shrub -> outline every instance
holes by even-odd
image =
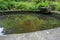
[[[36,9],[35,4],[34,2],[19,2],[17,6],[19,6],[16,8],[20,9],[29,10],[35,10]]]
[[[55,6],[55,10],[60,11],[60,2],[53,2],[53,3]]]
[[[47,7],[51,4],[54,4],[55,6],[55,10],[59,10],[60,12],[60,2],[50,1],[39,1],[37,0],[39,2],[36,2],[36,0],[32,0],[33,1],[21,0],[0,0],[0,10],[12,10],[10,9],[14,10],[18,9],[16,10],[38,10],[42,7]]]
[[[49,2],[39,2],[36,7],[38,8],[36,9],[40,9],[42,7],[48,7],[49,6]]]
[[[17,2],[13,1],[8,1],[8,8],[10,9],[14,9],[15,8],[16,10],[16,6]]]
[[[3,0],[0,0],[0,10],[4,10],[8,9],[8,3]]]
[[[58,6],[55,6],[55,10],[60,11],[60,5],[56,5]]]

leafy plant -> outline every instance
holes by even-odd
[[[4,10],[8,9],[8,3],[3,0],[0,0],[0,10]]]
[[[34,2],[19,2],[17,6],[18,9],[30,10],[32,10],[36,9],[35,4]]]
[[[60,5],[59,7],[60,3],[60,2],[53,1],[45,0],[47,1],[43,0],[36,0],[38,1],[34,0],[30,1],[26,0],[0,0],[0,10],[12,10],[10,9],[15,10],[38,10],[42,7],[47,7],[51,4],[54,4],[55,6],[55,10],[59,10],[60,12]]]
[[[39,9],[42,7],[48,7],[49,6],[49,2],[39,2],[36,7]]]
[[[13,1],[8,1],[8,7],[9,9],[13,9],[17,7],[16,6],[17,2]]]

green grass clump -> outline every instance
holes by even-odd
[[[60,2],[52,1],[38,1],[34,0],[30,1],[24,0],[0,0],[0,10],[28,10],[26,11],[31,10],[38,10],[42,7],[47,7],[48,8],[50,4],[56,5],[55,6],[55,10],[56,10],[60,11]]]
[[[49,6],[49,2],[40,2],[36,5],[37,9],[40,9],[42,7],[48,7]]]
[[[36,3],[34,2],[24,2],[22,1],[17,4],[17,9],[29,10],[35,10],[37,8],[35,7]]]
[[[4,0],[0,0],[0,10],[7,10],[8,9],[8,5],[6,1],[5,3]]]

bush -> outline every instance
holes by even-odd
[[[40,2],[36,5],[37,9],[40,9],[42,7],[48,7],[49,6],[49,2]]]
[[[58,6],[55,6],[55,10],[60,11],[60,5],[56,5]]]
[[[8,1],[8,8],[11,9],[15,9],[13,8],[17,9],[16,8],[17,4],[16,6],[17,2],[13,1]]]
[[[53,2],[53,3],[55,6],[55,10],[60,11],[60,2]]]
[[[0,0],[0,10],[7,10],[8,8],[8,3],[3,0]]]
[[[38,10],[42,7],[47,7],[51,4],[54,4],[55,6],[55,10],[59,10],[60,12],[60,2],[57,2],[53,1],[55,2],[51,1],[41,1],[40,3],[40,0],[37,4],[36,0],[29,1],[25,0],[24,1],[20,0],[0,0],[0,10],[12,10],[10,9],[14,10],[18,9],[16,10]]]
[[[31,2],[19,2],[17,6],[17,9],[21,9],[28,10],[35,10],[36,9],[35,4],[37,3]]]

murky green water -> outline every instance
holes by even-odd
[[[0,16],[0,25],[3,26],[4,30],[4,33],[7,34],[20,33],[32,32],[37,31],[44,30],[57,27],[60,27],[60,19],[57,18],[50,15],[46,15],[38,14],[18,14],[16,15],[10,15]]]

